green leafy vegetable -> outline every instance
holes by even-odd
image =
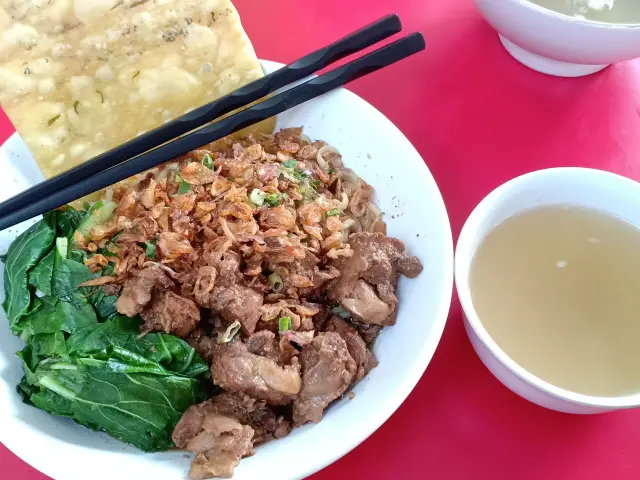
[[[106,295],[104,291],[104,287],[100,286],[98,287],[88,287],[86,297],[89,301],[94,309],[99,319],[105,320],[114,316],[117,313],[116,304],[118,297],[117,295]]]
[[[33,404],[56,415],[69,416],[79,423],[96,430],[102,430],[121,440],[132,444],[145,451],[167,450],[173,446],[171,439],[172,430],[186,408],[204,399],[206,394],[200,387],[200,381],[171,373],[160,374],[118,372],[105,368],[104,363],[90,359],[77,359],[74,369],[56,369],[48,367],[36,370],[35,375],[41,391],[31,397]]]
[[[61,115],[59,114],[49,119],[47,123],[48,123],[48,126],[50,126],[52,125],[59,119]]]
[[[57,331],[53,333],[43,334],[37,334],[32,337],[30,341],[31,349],[31,355],[36,358],[57,357],[64,359],[68,359],[68,357],[64,335],[62,331]]]
[[[38,265],[36,265],[30,273],[28,279],[30,284],[38,290],[46,295],[51,295],[51,279],[54,266],[55,252],[51,251],[42,259]]]
[[[58,237],[63,236],[71,239],[75,231],[82,221],[85,214],[85,212],[78,211],[69,205],[55,211],[56,216],[57,234]]]
[[[28,275],[31,269],[49,252],[55,237],[55,228],[52,222],[51,216],[47,215],[43,219],[32,226],[19,236],[9,247],[5,263],[4,278],[5,299],[2,305],[13,330],[18,321],[27,311],[31,302],[32,293],[28,286]]]
[[[327,217],[336,216],[340,215],[341,212],[339,208],[335,208],[330,210],[326,212]]]
[[[12,330],[26,342],[26,346],[18,355],[23,364],[24,376],[16,388],[24,402],[55,415],[68,417],[89,428],[102,431],[147,451],[167,450],[172,447],[171,433],[184,412],[191,405],[202,401],[210,395],[211,383],[205,378],[210,367],[187,342],[172,335],[151,333],[140,337],[141,318],[129,318],[117,314],[116,307],[117,296],[105,294],[104,287],[80,287],[81,283],[96,276],[83,263],[84,255],[69,242],[76,228],[85,232],[107,220],[116,206],[99,202],[84,212],[66,209],[50,213],[13,242],[5,258],[5,301],[3,305],[11,323]]]
[[[292,320],[290,316],[284,316],[286,317],[281,317],[279,320],[279,332],[282,333],[291,330],[292,324]]]

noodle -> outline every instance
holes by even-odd
[[[338,150],[331,146],[325,145],[319,149],[316,155],[317,162],[321,169],[328,170],[330,166],[323,156],[326,153],[338,153]]]

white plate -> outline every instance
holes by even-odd
[[[296,429],[288,437],[259,447],[255,456],[242,460],[233,477],[237,480],[260,479],[297,479],[310,475],[346,454],[369,436],[397,409],[417,383],[430,361],[443,332],[451,300],[453,276],[453,254],[451,230],[443,201],[434,179],[419,154],[397,128],[377,110],[351,92],[342,88],[278,116],[278,128],[304,125],[304,132],[312,138],[325,140],[339,149],[347,166],[352,168],[376,189],[376,202],[386,214],[389,234],[402,240],[424,263],[424,272],[415,280],[401,279],[398,293],[400,304],[397,325],[384,330],[375,344],[374,351],[380,364],[354,388],[355,398],[341,400],[328,409],[321,423]],[[12,336],[3,312],[0,317],[0,441],[29,464],[57,480],[98,480],[129,479],[179,480],[187,477],[191,457],[182,452],[145,454],[114,439],[23,404],[15,388],[22,375],[21,365],[14,353],[22,348],[21,341]],[[5,199],[42,179],[19,135],[13,135],[0,149],[0,200]],[[0,253],[5,252],[9,244],[31,221],[0,233]],[[262,62],[266,71],[273,71],[281,65],[271,62]]]

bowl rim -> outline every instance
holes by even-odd
[[[453,239],[448,213],[439,188],[431,172],[420,154],[397,126],[376,108],[351,91],[344,89],[354,100],[369,109],[371,113],[386,121],[389,131],[397,134],[406,142],[407,146],[425,166],[415,173],[422,176],[427,183],[432,184],[436,198],[431,208],[436,214],[442,234],[443,249],[446,257],[443,261],[444,277],[440,280],[443,284],[443,293],[434,307],[432,334],[424,343],[423,348],[417,352],[411,368],[404,371],[404,377],[394,391],[388,393],[383,409],[378,409],[365,428],[344,436],[340,448],[328,449],[327,453],[316,457],[316,461],[308,463],[299,473],[303,479],[343,457],[363,442],[388,420],[407,398],[423,375],[431,360],[442,337],[449,313],[452,299],[454,274]],[[63,480],[65,468],[61,463],[54,469],[51,461],[43,461],[43,457],[29,447],[28,442],[19,435],[3,435],[0,428],[0,439],[6,447],[28,464],[46,474]],[[272,71],[285,66],[281,63],[259,59],[260,64],[266,71]],[[14,132],[4,143],[6,144],[20,134]],[[111,454],[105,450],[105,454]]]
[[[475,251],[471,249],[472,242],[476,236],[477,229],[485,220],[488,214],[500,204],[505,193],[513,189],[527,184],[530,180],[542,177],[561,177],[577,179],[591,177],[607,179],[640,191],[640,183],[623,176],[597,169],[578,167],[559,167],[533,171],[514,178],[500,185],[481,200],[466,221],[459,236],[455,251],[454,268],[456,290],[466,319],[476,335],[494,357],[513,374],[521,380],[547,394],[564,401],[584,406],[614,409],[640,407],[640,393],[625,396],[609,397],[592,396],[573,392],[556,386],[536,376],[514,361],[493,339],[482,323],[473,305],[469,283],[469,272]],[[469,260],[462,263],[461,257]]]
[[[591,26],[603,29],[621,30],[634,29],[640,29],[640,22],[632,23],[612,23],[587,19],[578,17],[574,17],[536,4],[529,0],[511,0],[524,8],[526,8],[537,13],[547,15],[560,20],[569,21],[569,22],[586,26]]]

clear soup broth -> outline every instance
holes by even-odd
[[[507,219],[488,234],[476,253],[471,266],[470,283],[473,304],[481,321],[494,341],[518,364],[541,379],[569,391],[594,396],[618,396],[640,392],[640,229],[631,224],[599,211],[578,207],[557,205],[527,211]]]
[[[530,2],[560,13],[572,16],[600,22],[624,24],[631,24],[640,23],[640,1],[636,0],[529,0]]]

